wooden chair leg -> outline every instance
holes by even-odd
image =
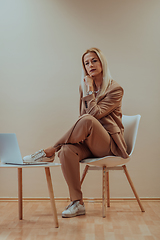
[[[83,182],[86,175],[88,171],[89,165],[86,165],[84,170],[80,181],[81,185],[82,185]]]
[[[106,180],[107,194],[107,207],[110,207],[110,195],[109,182],[109,171],[107,171],[106,174]]]
[[[106,217],[106,179],[107,181],[106,176],[106,166],[103,166],[103,174],[102,189],[102,216],[105,217]]]
[[[123,167],[125,173],[129,183],[135,196],[140,207],[142,212],[146,212],[145,211],[142,205],[139,197],[134,186],[129,174],[127,169],[126,166],[126,165],[121,166]]]
[[[23,209],[22,194],[22,168],[18,168],[18,202],[19,216],[19,220],[22,220],[23,218]]]
[[[57,211],[56,209],[54,195],[53,188],[52,184],[50,171],[49,167],[45,167],[45,170],[47,182],[49,192],[51,205],[53,214],[54,221],[55,223],[55,227],[57,228],[59,227],[57,215]]]

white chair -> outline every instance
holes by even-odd
[[[135,196],[137,200],[142,212],[144,212],[145,211],[141,203],[138,195],[136,191],[125,164],[130,160],[134,149],[138,130],[139,123],[141,116],[139,115],[131,116],[127,116],[123,115],[122,118],[122,122],[124,126],[124,135],[125,141],[127,145],[127,153],[129,154],[129,158],[125,159],[117,156],[108,156],[101,158],[90,158],[82,160],[81,163],[87,164],[86,165],[81,178],[81,186],[88,171],[89,170],[98,170],[102,169],[103,171],[103,176],[102,197],[102,214],[104,218],[106,215],[106,197],[107,199],[107,206],[110,207],[110,203],[109,182],[109,171],[112,170],[124,170],[124,172],[132,189]]]

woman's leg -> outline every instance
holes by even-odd
[[[84,114],[86,115],[81,116],[78,120],[70,130],[52,147],[50,147],[44,150],[47,155],[47,157],[50,157],[64,145],[70,143],[70,144],[81,143],[85,142],[90,150],[93,154],[94,156],[99,157],[103,157],[103,156],[111,154],[110,149],[110,136],[106,130],[104,128],[99,122],[97,119],[92,116],[88,114]]]
[[[89,149],[94,157],[103,157],[111,154],[110,148],[111,142],[111,138],[109,134],[96,118],[88,114],[85,114],[81,119],[77,121],[73,129],[66,142],[72,144],[81,142],[86,144]]]
[[[72,201],[80,200],[80,203],[83,204],[81,188],[80,179],[80,174],[79,161],[85,158],[91,157],[92,155],[88,148],[85,144],[66,144],[65,146],[64,144],[58,154],[58,156],[60,159],[62,171],[65,179],[67,183],[69,190],[71,202]]]
[[[60,159],[63,174],[68,185],[70,196],[72,202],[62,214],[62,217],[70,217],[85,214],[85,210],[82,197],[81,187],[80,180],[80,176],[79,161],[86,158],[93,156],[102,157],[110,154],[110,136],[104,128],[99,122],[99,121],[92,116],[88,114],[82,116],[68,132],[52,147],[47,149],[48,154],[52,154],[61,148],[58,155]]]
[[[93,156],[98,157],[103,157],[110,154],[110,136],[104,128],[99,122],[99,121],[92,116],[87,114],[78,120],[74,126],[71,131],[64,135],[64,136],[59,143],[63,143],[60,151],[58,155],[60,159],[63,173],[66,181],[68,185],[70,194],[71,201],[79,200],[82,199],[82,195],[80,181],[79,161],[86,158]]]

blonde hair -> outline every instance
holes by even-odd
[[[110,85],[112,78],[109,70],[107,61],[105,57],[101,51],[97,48],[91,48],[87,50],[86,50],[82,56],[82,74],[81,85],[83,92],[83,96],[85,93],[85,87],[84,78],[87,74],[88,75],[85,68],[84,61],[84,57],[87,53],[92,52],[94,52],[98,57],[102,65],[103,73],[103,80],[100,92],[98,96],[99,97],[104,94],[104,91],[105,93],[107,87]]]

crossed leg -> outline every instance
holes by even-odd
[[[82,159],[87,158],[93,156],[98,157],[102,157],[111,154],[110,149],[110,136],[108,133],[96,118],[88,114],[86,114],[81,117],[78,120],[70,130],[52,147],[48,148],[44,150],[48,157],[54,154],[57,150],[57,146],[60,146],[60,150],[58,154],[60,160],[63,173],[69,189],[71,201],[80,200],[82,201],[82,196],[80,180],[80,174],[79,163]]]

